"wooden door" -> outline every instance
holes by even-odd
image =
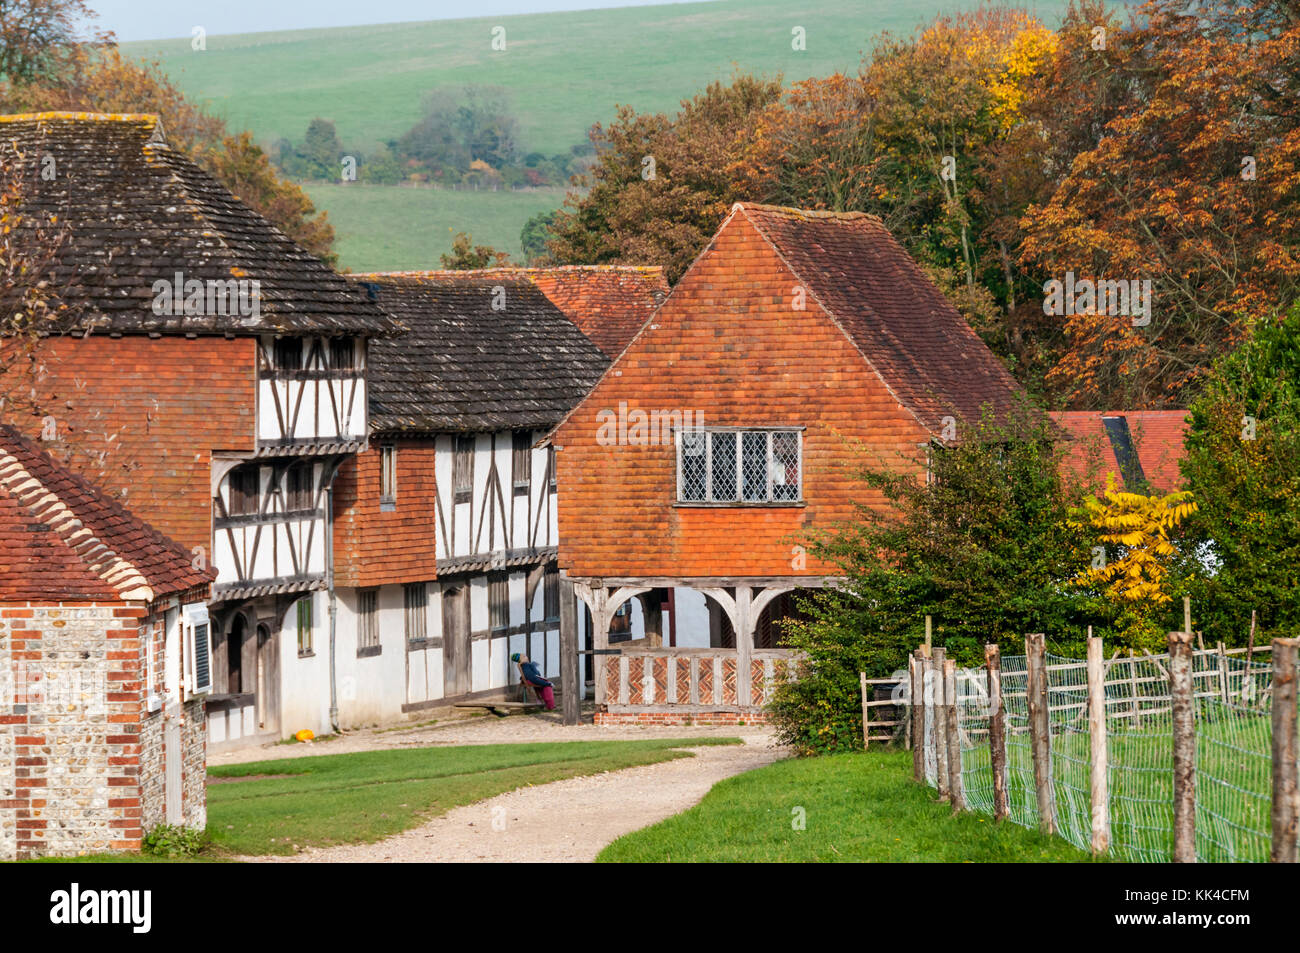
[[[271,624],[259,624],[256,631],[257,643],[257,660],[258,683],[256,703],[259,731],[278,733],[280,729],[279,641],[271,635]]]
[[[444,590],[442,595],[443,633],[444,697],[463,695],[470,691],[470,649],[469,586],[461,585]]]

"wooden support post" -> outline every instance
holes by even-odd
[[[869,736],[868,693],[867,679],[865,672],[860,672],[860,687],[862,714],[863,746],[866,751],[869,747]]]
[[[558,580],[560,616],[560,646],[562,705],[562,721],[565,726],[577,726],[580,722],[580,701],[582,693],[580,659],[578,654],[576,598],[572,581],[563,575]],[[597,657],[603,663],[604,657]]]
[[[1142,722],[1138,683],[1136,677],[1136,658],[1131,648],[1129,652],[1130,661],[1129,674],[1132,714],[1132,724],[1136,730],[1142,728]]]
[[[1172,712],[1173,758],[1174,862],[1183,863],[1195,862],[1195,724],[1192,670],[1192,637],[1190,632],[1172,632],[1168,634],[1169,656],[1169,676]]]
[[[924,654],[918,649],[909,660],[910,687],[909,698],[909,707],[911,723],[913,766],[914,781],[925,782],[924,693]]]
[[[925,652],[927,657],[933,657],[932,652],[932,617],[927,614],[925,618]]]
[[[1297,863],[1297,817],[1300,812],[1297,791],[1297,691],[1296,680],[1298,639],[1278,638],[1272,640],[1272,809],[1271,818],[1272,840],[1270,860],[1276,863]]]
[[[933,657],[930,667],[930,708],[932,715],[933,733],[936,761],[937,789],[941,800],[948,800],[950,796],[945,708],[944,680],[943,675],[946,659],[946,650],[942,647],[935,647],[933,651]]]
[[[1184,625],[1183,631],[1192,634],[1190,599],[1190,596],[1183,596],[1183,603]]]
[[[945,659],[943,673],[944,684],[945,714],[944,721],[946,726],[949,763],[949,790],[954,812],[966,809],[962,780],[962,750],[958,720],[959,716],[955,661]]]
[[[1008,777],[1005,717],[1001,686],[1000,649],[996,643],[985,645],[986,668],[988,680],[988,695],[990,711],[989,734],[995,820],[1002,820],[1009,816]]]
[[[1220,641],[1216,645],[1218,658],[1217,657],[1220,686],[1220,692],[1222,700],[1225,704],[1230,703],[1231,694],[1230,691],[1230,682],[1224,642]]]
[[[1091,845],[1094,855],[1107,853],[1110,843],[1110,820],[1108,782],[1108,748],[1104,652],[1101,638],[1089,636],[1087,647],[1087,676],[1089,708],[1091,821]]]
[[[1255,639],[1256,623],[1257,619],[1256,610],[1252,610],[1246,655],[1246,674],[1250,675],[1253,671],[1252,667]]]
[[[1026,635],[1027,675],[1027,698],[1029,714],[1029,724],[1040,829],[1046,834],[1055,834],[1057,830],[1054,789],[1052,780],[1048,685],[1045,658],[1045,636],[1041,633]]]

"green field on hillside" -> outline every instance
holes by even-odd
[[[737,68],[792,81],[837,70],[855,70],[874,36],[885,30],[907,34],[939,13],[977,7],[975,0],[823,0],[817,4],[776,0],[716,0],[712,2],[206,37],[206,50],[193,51],[190,38],[122,44],[126,53],[157,60],[183,91],[238,129],[248,128],[268,148],[283,137],[298,142],[315,116],[333,121],[343,146],[364,156],[375,144],[400,137],[419,118],[424,97],[432,90],[477,85],[505,87],[520,125],[520,151],[553,155],[584,141],[591,124],[612,119],[617,104],[668,112],[715,79],[727,79]],[[417,267],[449,247],[447,228],[472,231],[475,238],[518,253],[518,233],[530,215],[560,205],[537,192],[520,194],[431,192],[416,198],[407,191],[382,196],[352,189],[312,187],[312,196],[337,225],[342,266],[358,269]],[[1058,22],[1067,0],[1024,0],[1023,5],[1050,23]],[[505,27],[506,50],[492,50],[493,27]],[[792,50],[792,29],[805,30],[806,50]]]
[[[520,231],[524,222],[537,213],[555,209],[563,202],[564,190],[559,188],[518,191],[456,191],[426,187],[349,184],[309,184],[304,187],[317,207],[327,209],[337,234],[335,250],[339,255],[340,267],[352,271],[421,270],[441,267],[439,254],[449,251],[455,231],[470,231],[475,242],[509,252],[517,262],[520,255]]]
[[[882,31],[908,32],[940,12],[974,7],[966,0],[821,0],[816,4],[760,0],[719,0],[713,2],[207,37],[206,50],[193,51],[190,38],[124,44],[124,50],[140,57],[156,57],[187,95],[208,104],[236,128],[248,128],[265,144],[283,137],[299,140],[312,117],[334,120],[345,147],[360,149],[402,134],[417,120],[423,95],[435,88],[474,84],[503,86],[511,93],[520,122],[523,150],[558,153],[583,140],[592,123],[611,118],[616,103],[628,103],[640,110],[669,110],[712,80],[729,76],[734,66],[767,74],[783,73],[788,81],[856,67],[871,37]],[[1053,23],[1066,6],[1064,0],[1030,0],[1025,5]],[[806,51],[791,50],[792,27],[806,30]],[[505,27],[506,51],[492,51],[492,28]]]

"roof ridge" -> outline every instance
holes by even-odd
[[[56,533],[89,570],[119,592],[123,599],[153,601],[154,593],[147,580],[136,566],[121,556],[89,530],[71,508],[39,478],[30,472],[8,448],[0,447],[0,483],[20,505]]]
[[[160,115],[153,113],[106,113],[87,111],[51,110],[0,115],[0,123],[34,122],[54,120],[92,122],[146,123],[152,126],[161,127]]]
[[[557,272],[583,273],[622,272],[662,275],[665,267],[660,265],[604,264],[578,264],[554,266],[500,266],[478,269],[423,269],[396,271],[351,272],[345,276],[350,278],[437,277],[448,277],[493,274],[549,274]]]
[[[808,209],[751,202],[735,202],[730,210],[753,210],[806,219],[820,219],[846,221],[868,220],[883,227],[883,221],[876,215],[861,211],[840,211]]]

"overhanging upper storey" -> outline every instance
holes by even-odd
[[[263,335],[258,344],[257,437],[257,456],[356,452],[365,446],[368,432],[367,343],[365,338],[347,336],[295,335]]]

